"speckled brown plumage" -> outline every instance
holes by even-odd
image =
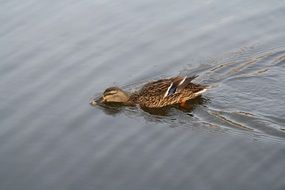
[[[170,105],[182,103],[186,101],[194,98],[200,94],[206,87],[202,85],[196,84],[190,82],[197,76],[186,78],[180,76],[171,78],[159,80],[149,83],[142,87],[142,89],[137,92],[133,93],[130,97],[128,104],[138,104],[143,107],[155,108],[162,107]],[[166,94],[169,89],[172,84],[178,90],[174,93],[166,96]]]

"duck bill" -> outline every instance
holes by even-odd
[[[97,104],[96,100],[94,99],[89,102],[91,106],[96,106]]]
[[[104,100],[101,96],[101,98],[97,99],[99,100],[93,99],[89,102],[91,104],[89,105],[95,106],[104,102]]]

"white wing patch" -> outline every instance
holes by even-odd
[[[173,85],[173,81],[168,88],[165,94],[164,93],[164,97],[166,97],[168,95],[169,91]]]
[[[185,81],[187,77],[186,76],[182,79],[184,80],[181,80],[179,84],[178,85],[178,86],[183,84]]]
[[[208,90],[206,88],[202,90],[195,93],[195,97],[196,96],[200,95],[206,91]]]

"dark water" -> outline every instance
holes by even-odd
[[[137,1],[125,0],[87,1],[48,0],[0,1],[0,186],[0,190],[33,189],[47,190],[56,189],[125,190],[192,189],[285,189],[285,161],[285,84],[285,2],[276,0],[272,1],[210,0],[205,1],[173,0],[141,0]],[[88,103],[91,98],[110,86],[119,85],[131,90],[150,80],[177,75],[178,74],[200,74],[196,82],[212,85],[212,89],[205,93],[202,99],[195,101],[192,112],[187,112],[173,108],[165,115],[154,115],[136,108],[123,108],[119,110],[110,110],[97,107],[91,107]]]

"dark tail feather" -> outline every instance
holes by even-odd
[[[193,75],[195,76],[187,77],[185,81],[185,82],[188,81],[188,84],[190,82],[199,76],[200,75]]]
[[[193,80],[199,76],[197,75],[193,75],[195,76],[187,77],[181,85],[180,83],[177,87],[177,90],[178,92],[185,88],[188,84],[192,82],[192,80]]]

